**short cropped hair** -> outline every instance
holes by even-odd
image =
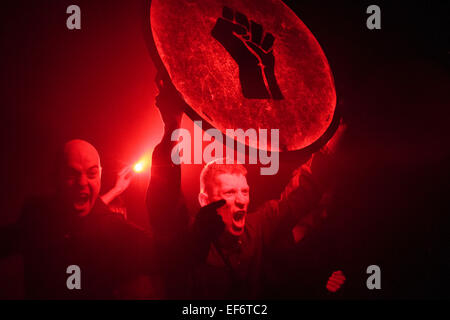
[[[200,176],[200,192],[204,192],[210,195],[212,194],[212,189],[216,180],[216,176],[223,174],[241,174],[246,177],[247,171],[245,167],[241,164],[236,163],[230,164],[226,164],[226,158],[220,158],[212,161],[206,164],[202,170]]]

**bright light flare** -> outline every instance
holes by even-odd
[[[149,165],[149,162],[148,157],[142,157],[138,162],[134,164],[133,169],[134,172],[139,173],[143,172]]]
[[[140,173],[138,172],[142,172],[144,168],[144,163],[140,162],[138,163],[136,163],[133,168],[134,171]]]

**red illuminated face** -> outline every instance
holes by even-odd
[[[238,236],[242,234],[244,230],[247,211],[249,200],[249,187],[245,176],[241,174],[221,174],[216,177],[216,183],[213,189],[213,195],[207,199],[211,202],[222,199],[226,200],[226,204],[222,207],[218,209],[218,214],[222,216],[226,231],[233,235]]]
[[[101,169],[99,155],[93,146],[86,142],[81,140],[72,140],[66,144],[64,151],[64,163],[61,176],[61,184],[63,198],[65,203],[73,213],[83,216],[87,215],[92,209],[99,194],[101,183]]]

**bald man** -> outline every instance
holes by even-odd
[[[83,216],[87,215],[93,207],[100,191],[101,183],[101,174],[102,170],[100,162],[100,157],[96,149],[89,143],[83,140],[78,139],[74,139],[65,144],[58,157],[57,165],[59,166],[57,171],[58,177],[58,189],[60,193],[60,197],[68,208],[76,215]],[[99,198],[107,205],[114,199],[126,190],[131,180],[131,168],[127,167],[120,171],[115,186]]]
[[[67,142],[64,146],[62,154],[62,160],[57,162],[63,165],[58,169],[58,180],[61,199],[66,207],[71,213],[82,217],[88,215],[92,210],[99,195],[101,184],[101,174],[102,170],[99,155],[96,149],[89,143],[79,139]]]
[[[143,230],[127,222],[120,214],[111,212],[99,196],[102,169],[98,152],[90,143],[82,140],[71,140],[65,144],[58,156],[57,185],[56,195],[50,197],[34,199],[25,204],[21,217],[17,223],[11,230],[16,236],[14,241],[8,243],[8,251],[3,247],[2,254],[22,253],[24,262],[26,298],[34,299],[112,299],[118,297],[117,288],[138,275],[158,273],[163,266],[153,246],[152,237]],[[122,191],[123,184],[117,184],[104,198],[106,203]]]

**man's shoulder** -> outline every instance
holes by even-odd
[[[279,209],[279,200],[267,200],[255,209],[248,213],[247,217],[246,228],[251,234],[256,234],[256,233],[260,234],[264,228],[270,227],[274,224],[273,217],[276,216]]]
[[[87,217],[93,223],[97,222],[102,224],[111,225],[109,224],[116,225],[121,225],[126,223],[125,218],[121,214],[114,212],[100,199],[98,199],[95,204],[92,210]]]
[[[54,211],[55,212],[57,207],[56,202],[56,197],[52,195],[33,195],[26,198],[22,207],[21,219],[27,219],[36,218],[47,215],[51,215]]]
[[[98,199],[91,213],[91,219],[93,219],[104,228],[108,229],[113,232],[116,231],[121,231],[125,232],[130,231],[141,231],[146,232],[145,229],[125,219],[125,217],[121,214],[113,211],[100,199]]]
[[[253,221],[252,222],[261,220],[262,219],[268,214],[272,213],[274,211],[278,210],[279,202],[279,200],[267,200],[260,205],[254,210],[251,211],[248,215],[249,221]]]
[[[248,211],[246,225],[249,229],[254,229],[258,227],[264,220],[264,216],[265,216],[267,211],[270,210],[271,204],[270,206],[270,201],[266,201],[255,209],[249,212]]]
[[[34,248],[39,243],[43,243],[43,238],[49,237],[50,234],[56,230],[55,225],[56,221],[55,217],[59,217],[59,213],[56,208],[55,199],[53,196],[45,195],[39,195],[35,196],[29,196],[24,200],[21,212],[18,220],[15,226],[21,241],[23,242],[22,244],[29,248]]]

